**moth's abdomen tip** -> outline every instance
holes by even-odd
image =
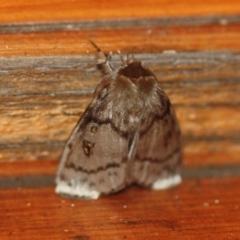
[[[74,186],[70,186],[65,182],[61,181],[57,181],[57,184],[55,190],[56,193],[63,196],[76,198],[91,199],[98,199],[100,195],[100,193],[94,190],[91,190],[89,189],[85,186],[78,185]]]
[[[170,188],[175,186],[181,183],[182,181],[181,175],[177,174],[176,175],[165,178],[161,178],[157,180],[157,181],[153,183],[152,188],[154,190],[162,190]]]

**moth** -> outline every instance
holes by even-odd
[[[62,155],[56,177],[56,193],[67,196],[91,199],[96,199],[101,195],[105,195],[117,192],[132,184],[138,185],[156,190],[165,189],[181,183],[180,169],[182,157],[180,128],[172,106],[169,99],[152,71],[146,67],[144,63],[133,56],[124,59],[120,53],[122,64],[118,68],[114,69],[110,62],[110,55],[106,57],[98,46],[92,41],[93,46],[97,49],[97,65],[102,70],[104,77],[96,88],[91,102],[81,117],[69,138]]]

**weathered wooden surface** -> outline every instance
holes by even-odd
[[[91,100],[91,96],[95,87],[102,78],[95,68],[93,55],[78,56],[26,57],[17,57],[9,59],[4,58],[0,59],[2,70],[1,77],[0,105],[1,117],[0,121],[1,131],[1,160],[40,159],[57,159],[60,154],[67,138],[80,116]],[[239,163],[240,146],[239,142],[240,124],[240,111],[239,107],[240,101],[240,56],[238,52],[232,53],[226,51],[210,52],[145,54],[135,56],[146,61],[147,65],[153,70],[169,95],[174,105],[181,124],[183,136],[185,143],[186,165],[196,164],[196,161],[189,159],[188,154],[205,155],[204,161],[199,161],[199,164],[219,164],[224,163],[219,156],[229,154],[228,164],[234,164]],[[114,56],[112,62],[116,65],[120,64],[118,56]],[[217,154],[215,158],[211,157],[211,153]],[[207,153],[213,160],[207,159]]]
[[[3,0],[0,5],[0,202],[0,239],[73,239],[83,240],[108,239],[212,239],[240,239],[239,211],[240,159],[240,1],[213,0],[205,1],[137,1],[131,0],[126,2],[112,1],[50,1]],[[89,38],[94,39],[105,52],[120,50],[125,54],[133,53],[147,64],[156,74],[174,104],[182,129],[184,144],[184,155],[183,184],[173,189],[158,192],[132,187],[118,194],[102,198],[96,201],[83,201],[71,199],[64,199],[54,193],[54,179],[59,157],[69,134],[90,101],[94,89],[101,77],[94,64],[94,49],[88,42]],[[113,55],[113,64],[119,64],[119,58]]]
[[[0,232],[1,240],[18,239],[22,239],[26,240],[31,239],[76,239],[80,240],[111,239],[129,239],[133,240],[150,239],[187,239],[191,240],[206,239],[218,239],[216,240],[236,239],[240,239],[240,207],[239,202],[240,194],[239,192],[240,178],[209,178],[198,180],[188,180],[178,187],[167,191],[158,191],[158,192],[132,187],[121,193],[107,197],[102,198],[96,201],[82,201],[71,199],[64,199],[54,194],[54,187],[44,187],[8,189],[0,190],[0,212],[2,219],[0,226]]]
[[[87,40],[92,37],[102,48],[106,52],[120,50],[126,54],[134,53],[138,58],[145,60],[147,64],[155,73],[172,100],[181,124],[184,141],[185,165],[191,167],[210,165],[239,164],[240,144],[240,113],[239,108],[240,94],[240,17],[236,16],[212,17],[185,18],[153,19],[130,19],[122,21],[103,19],[99,26],[99,21],[91,22],[85,25],[79,21],[65,22],[23,23],[18,25],[0,24],[1,37],[0,42],[1,65],[0,76],[1,87],[0,92],[0,109],[1,113],[0,124],[1,139],[0,144],[0,162],[12,160],[58,159],[68,136],[91,99],[92,92],[101,79],[100,75],[96,70],[94,62],[94,49]],[[115,55],[112,60],[115,65],[119,65],[119,58]],[[104,22],[109,24],[107,28],[103,28]]]
[[[91,26],[85,25],[78,27],[74,25],[81,22],[70,23],[69,26],[61,22],[57,24],[49,23],[43,26],[40,24],[33,24],[29,26],[29,30],[24,23],[16,27],[8,26],[4,27],[0,25],[0,31],[1,35],[0,42],[0,52],[1,56],[13,57],[16,56],[47,56],[58,55],[62,56],[66,55],[89,54],[93,54],[95,50],[88,41],[91,38],[98,43],[105,52],[121,50],[124,53],[157,53],[168,50],[175,50],[183,52],[194,51],[217,51],[222,50],[239,51],[240,27],[240,16],[233,18],[229,17],[219,18],[212,22],[211,18],[204,18],[204,22],[200,17],[193,21],[187,18],[186,22],[181,22],[177,19],[167,22],[160,19],[152,24],[152,20],[147,20],[143,22],[139,20],[130,20],[126,23],[134,27],[130,27],[124,22],[118,22],[118,28],[111,27],[103,28],[104,24],[108,23],[107,21],[103,22],[103,26],[98,28],[98,23]],[[70,28],[76,28],[75,32]]]

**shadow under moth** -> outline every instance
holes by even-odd
[[[97,50],[97,65],[103,71],[104,77],[95,90],[92,101],[83,114],[73,131],[64,149],[59,166],[56,179],[56,193],[67,196],[91,199],[96,199],[100,196],[118,192],[131,184],[135,184],[157,190],[168,188],[181,183],[180,168],[182,158],[180,129],[172,106],[169,99],[157,80],[156,76],[142,62],[132,56],[125,59],[120,55],[122,62],[121,66],[114,70],[109,60],[95,43],[91,42]]]

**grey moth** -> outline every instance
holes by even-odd
[[[97,64],[105,75],[94,92],[93,99],[81,117],[69,138],[62,155],[56,177],[56,193],[67,196],[91,199],[96,199],[101,195],[105,195],[117,192],[132,184],[138,185],[156,190],[165,189],[181,183],[180,169],[182,157],[180,128],[172,106],[168,97],[162,88],[153,72],[146,67],[144,63],[133,56],[125,59],[121,56],[122,64],[115,70],[110,63],[110,59],[106,57],[98,46],[92,42],[97,50]]]

